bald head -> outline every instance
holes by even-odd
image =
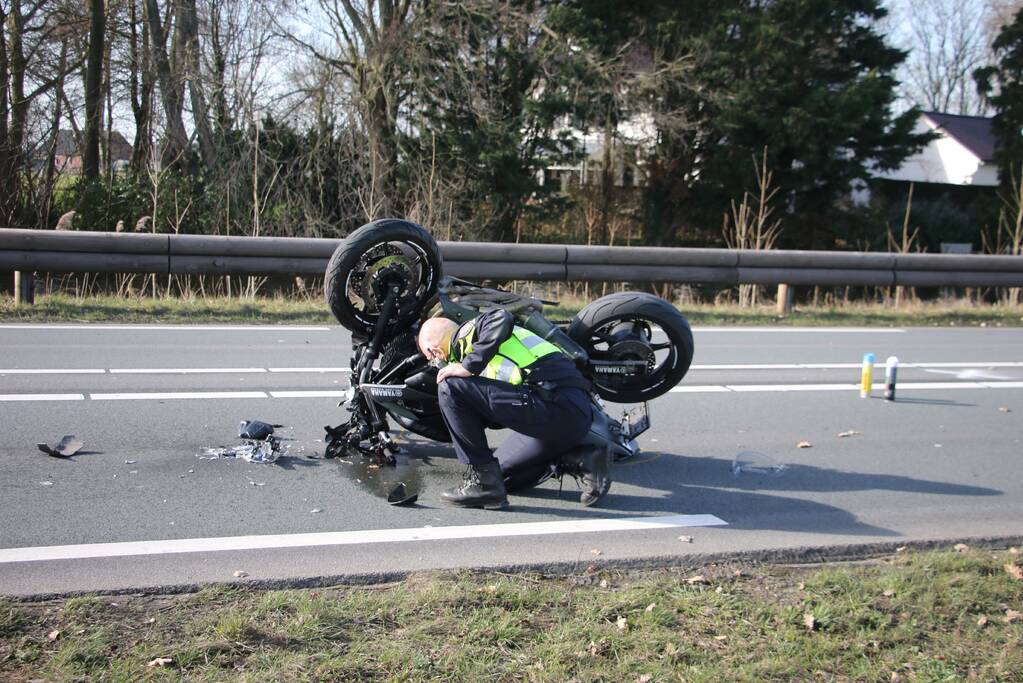
[[[417,341],[419,349],[428,360],[436,358],[447,359],[451,337],[458,327],[456,323],[446,318],[434,317],[426,320],[422,325],[419,332]]]

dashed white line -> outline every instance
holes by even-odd
[[[89,394],[89,398],[93,400],[175,400],[198,399],[239,399],[268,398],[267,393],[262,391],[244,391],[242,392],[173,392],[153,393],[149,392],[127,393],[97,393]]]
[[[0,549],[0,564],[24,562],[226,551],[334,546],[362,544],[533,536],[563,534],[654,530],[685,527],[727,526],[727,522],[713,515],[694,514],[643,518],[575,520],[460,526],[389,529],[251,536],[182,539]]]
[[[85,400],[84,394],[0,394],[0,402],[44,401],[76,401]]]
[[[66,369],[0,369],[0,375],[16,374],[17,375],[30,375],[34,374],[43,375],[80,374],[104,374],[108,371],[104,369],[74,369],[68,368]]]
[[[248,373],[266,373],[268,369],[262,368],[117,368],[108,370],[112,374],[208,374],[237,373],[241,374]]]
[[[351,372],[351,368],[339,367],[285,367],[283,368],[268,368],[269,373],[347,373]]]
[[[303,391],[270,391],[269,393],[272,398],[338,398],[347,396],[347,392],[335,390],[307,390]]]
[[[38,329],[42,330],[57,329],[66,329],[104,331],[130,330],[189,331],[246,331],[291,332],[329,331],[334,328],[326,326],[294,326],[272,325],[160,325],[153,324],[145,325],[113,324],[1,324],[0,329]]]

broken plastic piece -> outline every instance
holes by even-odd
[[[241,421],[239,425],[239,431],[238,436],[245,439],[264,440],[269,436],[273,434],[275,427],[280,427],[283,425],[275,425],[256,420],[249,421]]]
[[[774,459],[767,455],[759,452],[751,451],[744,451],[737,454],[733,460],[732,465],[732,472],[735,477],[742,473],[753,474],[779,475],[786,469],[786,465],[778,462]]]
[[[37,443],[37,448],[42,452],[53,457],[64,458],[71,457],[83,447],[84,443],[73,435],[65,435],[55,448],[51,448],[47,443]]]
[[[416,502],[418,498],[418,494],[409,494],[406,486],[403,482],[399,482],[390,492],[387,497],[388,504],[399,506],[410,505]]]
[[[269,436],[263,441],[249,441],[237,446],[227,447],[209,447],[203,448],[201,453],[197,454],[198,458],[207,459],[232,458],[241,459],[249,462],[266,464],[274,462],[283,456],[289,455],[289,446],[283,445],[277,437]]]

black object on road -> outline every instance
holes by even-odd
[[[239,437],[247,439],[260,440],[264,440],[274,433],[274,428],[283,426],[284,425],[272,424],[255,420],[243,421],[239,423]]]
[[[401,506],[410,505],[416,502],[418,498],[418,494],[409,494],[406,486],[403,482],[399,482],[391,491],[387,496],[387,500],[390,505]]]
[[[37,448],[42,452],[52,457],[65,458],[71,457],[79,451],[85,444],[74,435],[65,435],[55,448],[51,448],[47,443],[37,443]]]

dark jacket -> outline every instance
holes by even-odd
[[[474,374],[479,374],[496,354],[501,344],[511,336],[515,318],[507,311],[502,309],[494,309],[478,316],[475,320],[475,338],[472,344],[472,351],[464,356],[460,361],[461,365]],[[586,388],[588,384],[576,367],[573,361],[561,352],[540,358],[529,366],[526,381],[530,383],[552,382],[556,385]]]

